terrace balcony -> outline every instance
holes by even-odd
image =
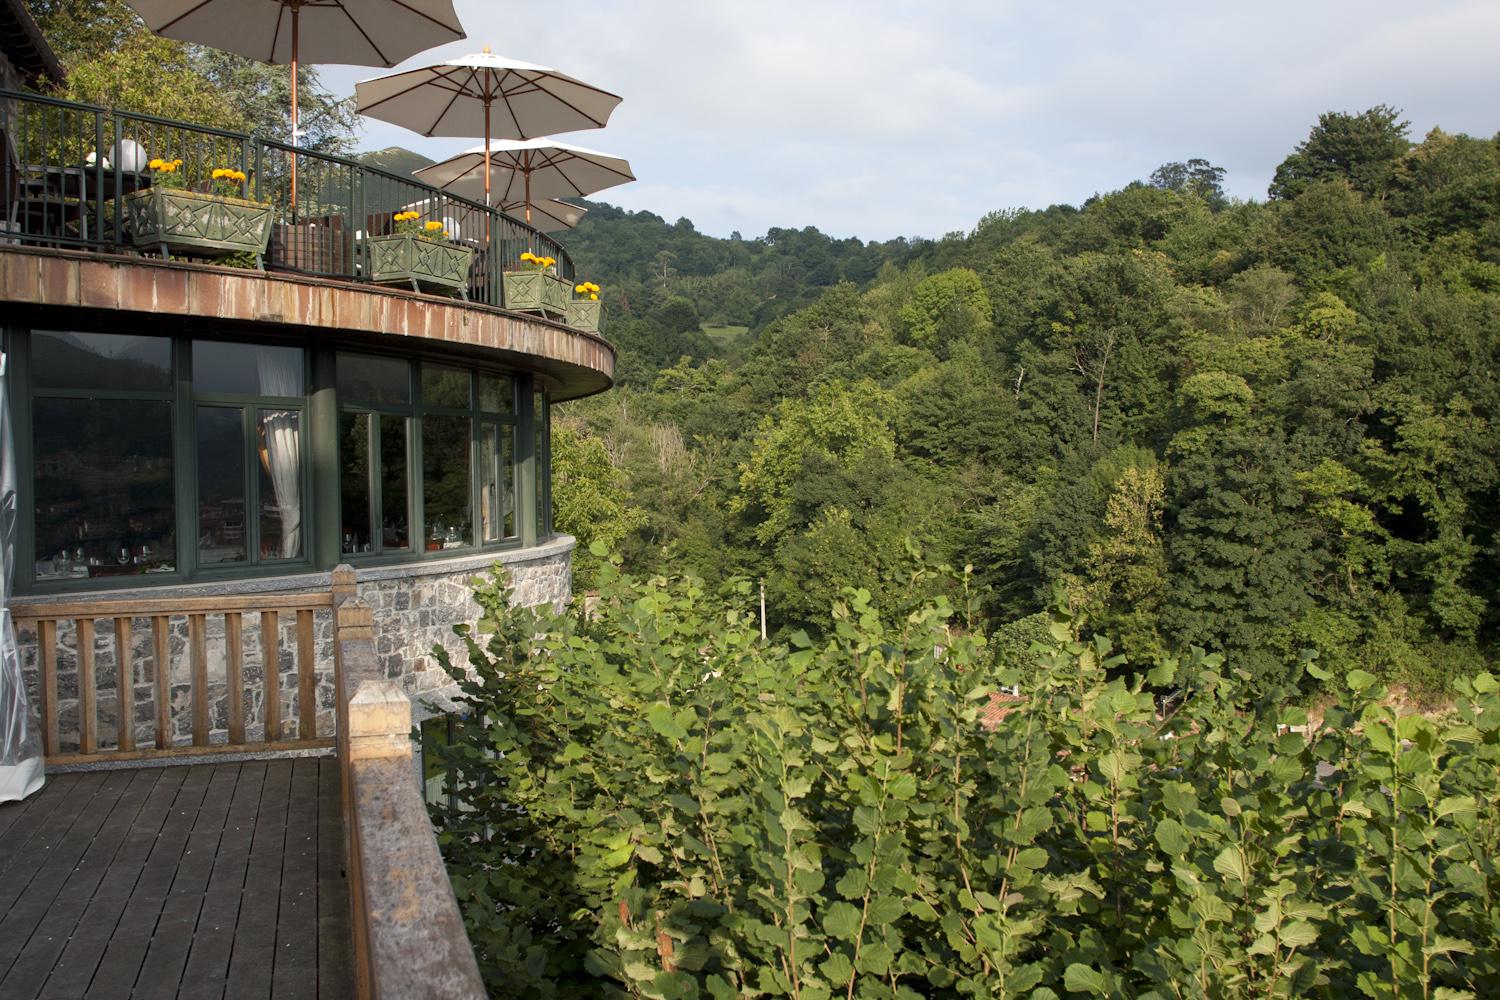
[[[478,996],[477,973],[422,804],[408,733],[453,690],[431,653],[440,644],[465,662],[451,626],[478,619],[471,578],[502,563],[516,604],[567,601],[573,540],[551,526],[550,419],[552,406],[611,386],[616,352],[599,333],[507,300],[505,274],[527,253],[556,259],[556,282],[573,282],[573,262],[552,238],[504,214],[399,175],[260,138],[0,89],[0,330],[5,342],[4,384],[17,469],[14,613],[28,694],[38,710],[51,784],[23,805],[0,806],[0,996]],[[215,257],[142,240],[130,199],[152,188],[146,160],[181,159],[192,178],[222,167],[244,172],[243,201],[268,207],[271,232],[264,256]],[[379,282],[372,247],[407,210],[439,223],[472,263],[453,288]]]

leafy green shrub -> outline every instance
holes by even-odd
[[[723,600],[688,578],[631,579],[606,560],[588,614],[507,609],[500,581],[479,589],[485,619],[468,643],[473,676],[456,669],[474,720],[449,753],[458,805],[433,814],[480,964],[495,994],[555,997],[1113,997],[1474,997],[1500,994],[1500,685],[1488,673],[1460,683],[1452,724],[1393,714],[1373,676],[1356,670],[1343,679],[1347,700],[1314,728],[1274,690],[1246,682],[1209,655],[1154,665],[1146,679],[1121,680],[1106,640],[1083,644],[1060,612],[1026,677],[1028,703],[988,732],[975,719],[990,690],[1019,679],[945,600],[877,610],[862,591],[839,603],[827,641],[761,642],[745,585]],[[1188,692],[1174,717],[1158,719],[1150,687],[1174,684]]]

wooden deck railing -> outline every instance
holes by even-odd
[[[359,998],[457,1000],[482,1000],[486,994],[417,780],[411,742],[412,705],[400,686],[384,678],[375,655],[373,612],[355,593],[354,570],[341,565],[333,574],[336,630],[335,655],[340,723],[338,737],[356,988]]]
[[[332,720],[318,726],[318,616],[331,626],[333,597],[328,591],[227,597],[63,600],[18,606],[12,612],[19,630],[33,632],[44,751],[48,765],[233,751],[289,749],[333,745]],[[284,686],[281,667],[285,631],[292,632],[286,647],[295,650],[295,685]],[[114,703],[112,733],[100,733],[99,712],[101,694]],[[71,727],[61,729],[64,701],[59,698],[59,674],[69,680]],[[251,664],[259,664],[259,683],[246,686],[247,632],[259,636],[251,645]],[[324,682],[333,685],[331,656],[325,656]],[[222,645],[222,657],[209,658],[210,640]],[[113,680],[101,688],[101,673]]]

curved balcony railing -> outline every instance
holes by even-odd
[[[370,276],[366,237],[391,234],[396,214],[410,209],[444,224],[452,241],[475,249],[466,290],[469,300],[504,307],[503,271],[519,268],[522,252],[556,258],[559,278],[575,281],[572,260],[553,238],[497,210],[394,173],[265,138],[124,111],[103,109],[28,93],[0,90],[0,242],[114,253],[139,253],[125,224],[124,198],[150,185],[149,159],[182,159],[188,178],[198,181],[220,166],[245,172],[244,197],[272,206],[272,230],[264,264],[267,269],[362,282]]]

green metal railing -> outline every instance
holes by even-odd
[[[245,172],[244,197],[271,204],[273,220],[266,268],[358,282],[369,275],[365,238],[391,233],[395,214],[409,209],[444,224],[451,240],[475,248],[467,292],[472,301],[504,306],[503,271],[519,267],[523,251],[556,258],[559,278],[575,281],[572,259],[555,240],[524,223],[485,205],[347,158],[310,151],[265,138],[141,114],[99,108],[28,93],[0,90],[0,242],[116,253],[138,253],[125,221],[124,198],[150,185],[150,159],[180,160],[193,187],[220,166]]]

